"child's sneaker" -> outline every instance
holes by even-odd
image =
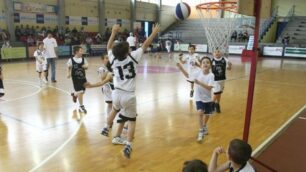
[[[105,127],[104,127],[101,132],[101,135],[103,135],[107,137],[109,136],[109,129]]]
[[[42,79],[42,81],[45,85],[46,84],[48,83],[46,79]]]
[[[83,105],[79,107],[79,112],[81,112],[86,114],[87,112],[87,111]]]
[[[132,150],[131,146],[130,145],[126,145],[123,150],[123,154],[126,158],[130,159],[131,154]]]
[[[119,145],[125,145],[126,144],[126,140],[125,140],[122,138],[118,136],[116,138],[115,136],[112,140],[112,144]]]
[[[220,104],[219,103],[215,103],[215,108],[217,113],[221,113],[220,106]]]
[[[203,128],[203,131],[204,135],[208,135],[208,129],[205,125]]]
[[[191,90],[190,92],[190,96],[192,99],[194,92],[194,90]]]
[[[77,96],[74,95],[74,93],[71,93],[72,99],[75,104],[77,101]]]
[[[198,142],[202,142],[202,141],[204,138],[204,131],[201,129],[198,134],[197,140]]]

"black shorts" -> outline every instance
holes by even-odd
[[[134,51],[136,50],[136,46],[130,46],[131,50]]]
[[[204,114],[212,114],[213,111],[212,106],[213,102],[208,102],[196,101],[196,107],[198,111],[200,110],[204,112]]]
[[[75,91],[85,91],[86,89],[84,86],[84,84],[88,81],[85,79],[79,80],[75,79],[74,81],[73,79],[73,84]]]

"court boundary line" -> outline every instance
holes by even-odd
[[[303,111],[306,109],[306,104],[301,108],[291,117],[279,128],[263,142],[253,151],[252,156],[255,157],[259,156],[262,152],[276,140],[290,125],[301,113]]]
[[[42,161],[35,166],[29,170],[29,172],[33,172],[37,170],[51,159],[56,155],[72,140],[77,134],[83,123],[85,117],[82,117],[78,122],[79,125],[78,125],[76,129],[70,137],[58,147],[55,151]],[[42,89],[41,87],[37,87],[39,86],[32,84],[35,82],[20,80],[16,80],[8,79],[10,80],[14,82],[14,81],[18,83],[22,83],[34,86],[39,88],[39,90],[36,94],[40,92]],[[69,95],[71,94],[67,91],[63,89],[53,86],[48,85],[46,86],[63,92]],[[16,100],[12,100],[10,101],[14,101]],[[35,95],[34,93],[33,95]]]
[[[80,122],[79,120],[79,125],[72,135],[60,146],[51,154],[46,158],[35,166],[29,170],[29,172],[33,172],[37,170],[44,165],[51,159],[61,151],[62,151],[65,146],[76,136],[83,123],[83,118],[81,118]]]
[[[62,151],[65,146],[76,136],[79,131],[79,130],[83,124],[84,118],[86,118],[86,116],[82,117],[78,122],[78,124],[79,124],[76,129],[71,136],[56,149],[53,153],[48,156],[42,161],[30,169],[29,172],[33,172],[37,170],[44,165],[51,159],[61,151]],[[71,94],[66,90],[53,86],[49,86],[48,84],[48,87],[55,89],[56,89],[65,93],[69,95]]]
[[[42,88],[30,82],[25,81],[21,80],[19,80],[7,79],[8,82],[11,83],[9,82],[14,83],[18,83],[26,85],[29,85],[34,87],[38,89],[34,92],[30,94],[16,98],[10,99],[6,100],[8,99],[1,99],[5,101],[1,102],[0,103],[1,104],[7,103],[19,100],[33,96],[39,93],[40,91],[41,93]]]

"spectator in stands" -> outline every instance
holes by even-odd
[[[134,51],[136,50],[136,38],[134,37],[132,32],[130,32],[129,36],[126,41],[128,42],[131,50]]]
[[[32,36],[33,35],[29,35],[27,38],[27,46],[33,46],[35,42],[35,41]]]
[[[64,26],[61,26],[58,31],[59,39],[64,40],[65,36],[65,31],[63,27]]]
[[[289,44],[290,38],[289,34],[287,33],[286,33],[283,38],[282,41],[282,43],[286,46]]]
[[[207,164],[200,160],[194,159],[196,160],[186,161],[185,160],[184,165],[182,171],[183,172],[208,172],[207,165]]]
[[[233,39],[236,43],[237,37],[238,35],[236,30],[235,29],[231,36],[231,42]]]
[[[20,30],[21,36],[26,36],[25,28],[24,28],[22,24],[20,26]]]
[[[226,150],[221,147],[217,147],[213,152],[213,154],[211,158],[208,171],[211,172],[219,172],[232,171],[236,172],[237,171],[251,172],[255,172],[254,168],[250,165],[248,161],[251,157],[252,149],[250,145],[244,141],[239,139],[233,139],[229,144],[227,152]],[[223,164],[219,166],[217,166],[218,157],[223,153],[227,153],[228,161]]]
[[[104,38],[105,40],[103,41],[108,41],[109,38],[111,34],[110,29],[107,27],[104,34]],[[101,38],[102,38],[102,37],[100,34]]]
[[[50,26],[48,26],[46,30],[46,33],[52,33],[52,30]]]
[[[35,27],[33,26],[31,26],[29,33],[29,35],[35,36]]]
[[[15,32],[16,40],[19,41],[21,36],[21,31],[19,27],[20,26],[16,26],[15,28]]]
[[[51,81],[53,82],[57,82],[56,79],[56,65],[55,60],[57,57],[57,42],[55,38],[54,40],[52,33],[50,32],[48,32],[47,36],[44,40],[43,39],[44,47],[46,50],[47,68],[48,71],[50,65],[51,65]],[[47,75],[46,80],[48,80],[48,73],[47,71]]]
[[[66,27],[65,33],[65,37],[68,36],[70,36],[71,31],[70,31],[69,27]]]
[[[2,46],[2,48],[11,48],[12,46],[10,44],[9,40],[8,40],[4,41],[4,42]]]
[[[238,35],[238,42],[242,42],[243,40],[243,34],[241,30]]]
[[[101,44],[102,42],[102,37],[100,33],[98,32],[95,37],[97,44]]]
[[[77,27],[74,27],[71,32],[72,36],[74,36],[78,34],[78,32],[76,28]]]
[[[66,44],[64,45],[71,45],[71,40],[70,36],[66,36],[68,37],[65,37],[64,43]]]
[[[29,25],[26,25],[25,32],[25,36],[31,35],[30,34],[30,29]]]
[[[86,38],[85,43],[86,41],[86,47],[89,55],[90,53],[91,55],[91,46],[93,43],[93,42],[92,38],[88,35]]]
[[[247,30],[245,30],[243,34],[243,41],[248,41],[249,36]]]

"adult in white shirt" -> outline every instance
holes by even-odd
[[[130,32],[130,35],[127,39],[128,44],[129,42],[129,46],[133,52],[134,51],[136,50],[136,38],[134,37],[132,32]]]
[[[46,50],[47,68],[48,69],[51,64],[51,80],[52,82],[56,82],[56,66],[55,59],[58,57],[57,52],[57,47],[58,47],[56,39],[53,38],[52,33],[48,33],[46,38],[43,41],[45,50]],[[48,80],[48,70],[47,73],[46,79]]]

